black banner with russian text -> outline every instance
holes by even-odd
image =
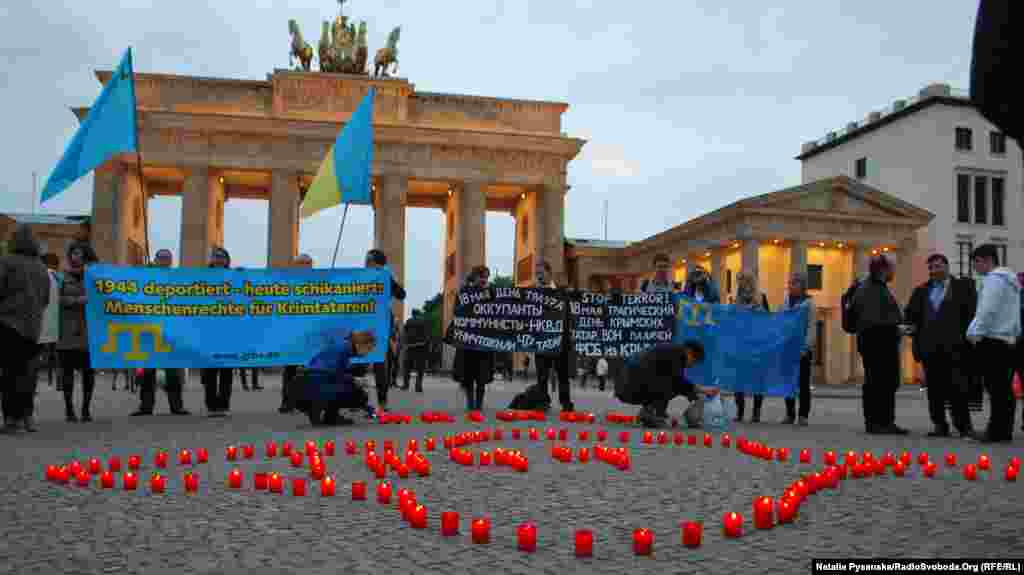
[[[446,333],[446,342],[458,348],[497,352],[558,353],[561,348],[566,316],[566,299],[564,293],[558,290],[545,288],[491,288],[463,289],[457,294],[452,319]]]
[[[577,290],[568,294],[568,318],[572,331],[576,355],[588,357],[628,357],[656,344],[673,342],[674,328],[674,309],[672,293],[602,294]]]

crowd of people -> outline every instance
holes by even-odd
[[[899,351],[904,337],[912,337],[913,357],[923,365],[934,437],[953,434],[984,442],[1010,441],[1016,407],[1010,381],[1024,367],[1018,347],[1024,315],[1023,278],[1001,264],[996,246],[982,245],[971,256],[981,280],[951,277],[947,257],[937,253],[928,258],[929,280],[916,288],[905,308],[898,303],[889,286],[896,270],[883,254],[871,259],[868,276],[857,280],[843,296],[843,328],[854,336],[864,365],[863,412],[868,434],[906,434],[895,422],[895,394],[901,379]],[[21,224],[14,230],[9,254],[0,258],[0,341],[4,346],[1,389],[4,432],[35,431],[34,402],[38,367],[56,355],[67,422],[89,422],[96,377],[89,359],[84,270],[98,258],[87,240],[79,239],[67,246],[65,270],[59,272],[54,254],[42,255],[29,227]],[[358,380],[371,375],[376,392],[376,410],[387,411],[390,387],[423,392],[424,374],[432,343],[430,324],[417,309],[404,325],[394,322],[385,361],[361,366],[351,361],[369,352],[375,333],[355,332],[319,352],[307,366],[284,366],[280,413],[303,412],[314,425],[346,422],[342,409],[376,412]],[[639,422],[654,428],[668,425],[667,405],[676,396],[696,400],[702,390],[686,379],[685,369],[704,359],[700,342],[657,345],[629,358],[601,358],[591,361],[575,357],[569,328],[559,352],[534,354],[536,381],[515,397],[510,408],[550,410],[555,391],[562,411],[574,411],[570,375],[594,375],[602,391],[610,380],[614,396],[625,403],[640,405]],[[815,308],[804,273],[792,273],[780,310],[808,307],[796,394],[785,398],[784,424],[808,425],[811,409],[811,366],[816,345]],[[450,374],[462,390],[467,411],[483,410],[488,386],[498,371],[511,376],[511,364],[500,354],[459,348]],[[707,271],[697,266],[682,285],[672,281],[671,259],[660,253],[653,261],[654,277],[640,285],[643,292],[679,292],[699,302],[721,303],[720,290]],[[165,390],[170,414],[187,415],[182,392],[188,378],[184,369],[143,369],[136,378],[141,403],[133,416],[154,414],[157,386]],[[199,368],[207,415],[214,417],[229,416],[235,368]],[[764,313],[773,311],[755,275],[744,271],[737,276],[737,291],[730,303]],[[991,417],[982,433],[972,426],[967,380],[981,376],[990,398]],[[534,269],[535,286],[557,289],[549,262],[540,260]],[[480,265],[470,271],[461,289],[488,287],[491,272]],[[207,265],[212,268],[231,268],[231,256],[223,247],[213,247]],[[366,267],[386,267],[387,256],[376,248],[366,254]],[[151,266],[172,268],[173,254],[164,248],[156,253]],[[754,393],[750,422],[760,422],[766,397]],[[735,392],[736,421],[745,419],[748,396]],[[246,390],[246,371],[252,372],[252,389],[259,389],[258,369],[238,369]],[[313,260],[304,253],[293,260],[295,268],[312,268]],[[392,278],[391,296],[402,302],[406,291]],[[75,393],[76,373],[81,382],[81,399],[76,410]]]

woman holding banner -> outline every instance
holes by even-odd
[[[223,417],[230,414],[230,404],[233,381],[233,368],[204,368],[200,370],[202,384],[205,391],[205,403],[209,417]],[[222,247],[216,246],[211,249],[210,258],[208,268],[230,269],[231,258],[227,250]]]
[[[737,288],[736,305],[756,311],[769,312],[770,310],[766,294],[758,291],[757,277],[750,272],[740,272],[737,276]],[[753,411],[751,419],[751,423],[760,423],[762,406],[765,396],[761,393],[755,393],[753,400]],[[744,415],[746,394],[741,391],[735,391],[735,399],[737,411],[736,422],[742,422]]]
[[[456,352],[453,367],[453,377],[461,386],[466,396],[467,411],[482,411],[486,385],[493,381],[494,361],[494,352],[483,351],[459,348]],[[490,277],[489,269],[485,266],[477,266],[472,269],[461,290],[480,289],[487,288]]]
[[[372,366],[375,380],[379,410],[386,412],[388,408],[388,390],[392,381],[390,370],[398,368],[390,360],[390,345],[385,350],[385,362],[376,363]],[[388,258],[382,250],[374,248],[368,251],[365,258],[365,268],[381,268],[388,265]],[[392,276],[390,280],[391,297],[398,301],[404,301],[406,296],[404,288]],[[390,339],[384,340],[390,342]]]
[[[807,279],[806,274],[798,272],[791,274],[788,286],[788,292],[782,309],[793,309],[803,306],[807,308],[807,322],[804,346],[800,358],[798,399],[799,397],[799,420],[797,420],[797,398],[791,397],[785,398],[786,414],[783,424],[792,424],[798,421],[800,426],[807,426],[811,404],[810,379],[813,353],[816,346],[816,306],[814,300],[807,292]]]

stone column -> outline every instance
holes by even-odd
[[[711,269],[709,272],[712,279],[718,287],[722,302],[725,303],[726,295],[723,275],[722,254],[721,248],[717,247],[710,248],[711,254],[710,258],[711,262]]]
[[[865,277],[868,273],[871,254],[871,247],[864,244],[859,244],[854,247],[852,258],[852,273],[854,279]]]
[[[125,217],[119,201],[121,196],[120,189],[123,172],[121,164],[116,159],[104,163],[95,170],[91,223],[91,243],[100,261],[104,263],[117,263],[118,244],[125,240],[121,230],[121,220]],[[65,258],[64,254],[59,254],[61,261]]]
[[[486,264],[486,196],[487,184],[483,182],[464,182],[460,189],[456,192],[460,210],[456,231],[457,253],[462,252],[456,259],[456,276],[460,282],[473,267]]]
[[[760,241],[756,239],[748,239],[742,242],[741,253],[741,271],[759,277],[759,257]]]
[[[209,253],[215,239],[214,234],[215,230],[214,221],[215,217],[216,179],[212,181],[209,169],[204,166],[190,168],[183,186],[181,233],[181,267],[206,267],[209,257]]]
[[[394,278],[399,284],[405,287],[404,267],[405,259],[404,245],[406,232],[405,209],[408,193],[408,176],[400,174],[380,176],[377,185],[374,200],[374,247],[385,253]],[[404,304],[393,300],[392,309],[395,318],[404,321]]]
[[[268,203],[268,268],[290,268],[298,250],[295,228],[299,215],[299,191],[297,173],[287,170],[274,170],[271,175],[270,199]]]
[[[534,267],[537,261],[544,258],[543,252],[544,224],[542,198],[544,190],[542,187],[531,187],[525,191],[525,198],[521,197],[515,210],[516,226],[516,235],[515,278],[517,285],[532,285],[534,281]]]
[[[564,212],[565,196],[567,189],[564,176],[545,185],[541,195],[542,215],[543,226],[542,235],[537,240],[543,242],[543,258],[551,265],[553,278],[557,284],[561,286],[566,285],[568,279],[565,267],[564,244]]]
[[[793,240],[790,246],[790,273],[802,273],[806,278],[808,263],[808,249],[807,242],[802,240]],[[788,286],[788,277],[787,284]]]

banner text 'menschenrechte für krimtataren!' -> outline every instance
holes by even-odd
[[[95,283],[96,291],[108,297],[104,302],[104,312],[109,315],[125,316],[188,317],[345,315],[374,314],[378,304],[372,299],[357,301],[311,301],[307,298],[381,296],[387,287],[381,282],[336,282],[318,281],[298,283],[279,282],[263,283],[244,282],[239,288],[228,282],[214,282],[165,283],[150,281],[141,286],[135,281],[98,279]],[[160,299],[156,302],[126,301],[117,296],[145,296]],[[179,298],[222,298],[217,301],[186,303],[170,301]],[[264,301],[251,298],[290,298],[302,298],[285,301]],[[247,298],[248,302],[233,301],[225,298]]]

